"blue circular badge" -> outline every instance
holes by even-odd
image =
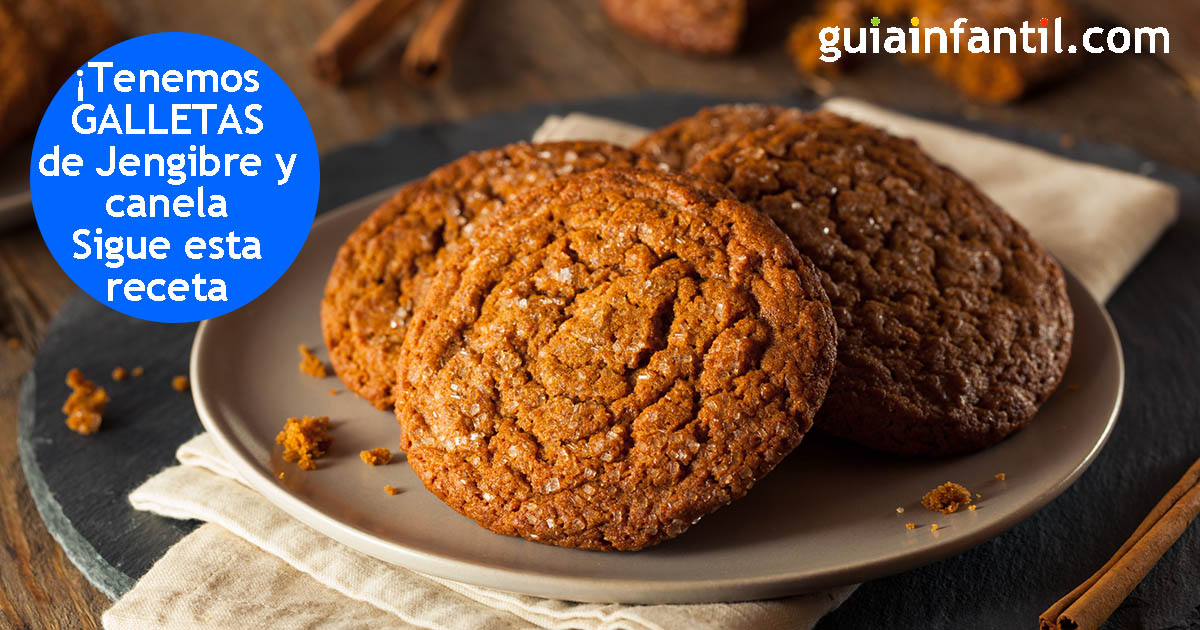
[[[295,259],[312,226],[319,192],[319,159],[313,133],[301,105],[279,76],[251,53],[221,40],[188,32],[146,35],[118,44],[94,57],[66,82],[47,109],[35,139],[29,182],[37,223],[53,257],[80,289],[117,311],[146,320],[162,322],[190,322],[222,315],[250,302],[278,280]]]

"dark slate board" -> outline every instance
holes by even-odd
[[[848,602],[821,622],[819,630],[846,628],[1033,627],[1038,613],[1101,565],[1162,494],[1200,453],[1200,398],[1195,371],[1200,341],[1200,181],[1193,175],[1155,165],[1127,148],[1079,141],[1070,151],[1060,148],[1057,134],[942,118],[947,122],[1084,160],[1158,177],[1180,187],[1182,216],[1108,304],[1121,336],[1127,364],[1126,396],[1120,420],[1103,453],[1074,486],[1024,524],[962,555],[861,586]],[[189,396],[170,389],[171,376],[186,373],[194,325],[155,324],[124,317],[81,294],[69,301],[54,320],[22,392],[19,437],[23,467],[35,500],[52,533],[88,578],[112,598],[124,593],[171,545],[197,525],[132,511],[125,499],[130,489],[174,461],[174,448],[202,430]],[[374,192],[420,175],[466,152],[527,138],[548,114],[585,111],[649,126],[659,125],[722,99],[678,94],[644,94],[592,102],[533,107],[452,124],[434,124],[395,130],[368,142],[323,157],[320,212]],[[1105,627],[1174,628],[1200,627],[1200,527],[1191,527]],[[72,366],[100,380],[117,364],[146,366],[145,377],[110,385],[114,397],[101,432],[85,439],[66,430],[59,409],[68,392],[62,378]]]

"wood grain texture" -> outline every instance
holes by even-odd
[[[25,373],[31,366],[42,333],[51,316],[76,288],[54,262],[33,226],[0,238],[0,357],[0,435],[4,436],[0,441],[0,627],[39,629],[43,628],[88,629],[99,627],[99,614],[108,604],[108,600],[78,572],[49,534],[36,509],[23,477],[15,440],[18,391]],[[20,345],[14,348],[7,342],[16,338]]]
[[[1170,33],[1170,53],[1158,54],[1158,59],[1177,73],[1196,99],[1200,99],[1200,4],[1190,0],[1161,0],[1153,2],[1130,2],[1126,0],[1092,0],[1092,4],[1096,9],[1117,22],[1131,29],[1142,27],[1166,27]]]
[[[1012,106],[983,106],[971,103],[921,67],[881,55],[832,85],[796,75],[781,43],[791,23],[808,10],[808,2],[781,2],[751,22],[742,52],[729,58],[694,57],[659,48],[612,27],[593,0],[511,0],[475,3],[465,22],[449,79],[426,90],[407,81],[400,72],[405,30],[366,61],[343,89],[327,86],[312,76],[306,64],[312,43],[347,3],[343,0],[269,0],[261,3],[232,0],[164,4],[155,0],[106,0],[129,35],[165,30],[190,30],[224,38],[263,58],[290,85],[308,114],[323,152],[349,142],[363,141],[392,126],[434,120],[455,120],[499,109],[516,109],[527,103],[582,99],[647,90],[716,93],[735,99],[767,99],[782,94],[803,96],[831,90],[843,95],[866,98],[884,105],[1032,127],[1131,146],[1157,160],[1191,169],[1200,168],[1200,104],[1178,72],[1162,61],[1200,57],[1200,42],[1187,34],[1200,26],[1187,23],[1189,0],[1164,0],[1163,4],[1182,8],[1139,19],[1141,23],[1167,23],[1173,30],[1171,55],[1089,55],[1079,70]],[[1121,0],[1091,0],[1097,4],[1125,5]]]
[[[705,92],[746,100],[830,92],[869,99],[888,106],[1015,125],[1048,134],[1059,132],[1132,147],[1155,160],[1193,170],[1200,169],[1200,35],[1196,4],[1190,0],[1131,3],[1120,0],[1090,0],[1098,11],[1123,25],[1167,25],[1173,34],[1171,55],[1105,55],[1089,58],[1079,71],[1007,108],[971,104],[919,67],[886,58],[876,59],[834,84],[797,77],[782,49],[783,33],[809,2],[783,2],[751,23],[743,51],[734,57],[706,60],[662,50],[611,27],[593,0],[513,0],[477,2],[465,22],[449,78],[426,90],[407,82],[398,70],[406,28],[370,56],[343,89],[327,86],[312,76],[306,63],[314,40],[349,2],[345,0],[198,0],[194,2],[163,2],[159,0],[103,0],[127,36],[175,30],[204,33],[234,42],[267,62],[289,84],[308,113],[321,151],[368,139],[393,126],[433,120],[458,120],[489,111],[515,109],[532,102],[569,101],[647,90]],[[94,628],[107,601],[68,562],[37,516],[20,471],[15,442],[0,438],[0,628]],[[18,386],[49,320],[75,288],[49,256],[35,228],[0,234],[0,435],[15,436]],[[20,338],[21,348],[10,349],[3,339]]]

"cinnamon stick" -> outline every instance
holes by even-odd
[[[1130,537],[1104,565],[1084,582],[1045,611],[1039,618],[1041,630],[1068,630],[1098,628],[1112,613],[1152,568],[1156,562],[1200,513],[1200,460],[1197,460],[1156,505]]]
[[[371,46],[384,38],[401,19],[423,0],[356,0],[341,13],[315,43],[310,61],[313,72],[318,78],[333,84],[341,84]]]
[[[469,0],[440,0],[438,4],[418,26],[408,43],[401,61],[401,69],[404,75],[418,84],[427,85],[444,76],[448,68],[458,32],[469,5]]]

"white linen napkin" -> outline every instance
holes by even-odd
[[[202,520],[206,523],[171,548],[134,587],[103,615],[107,630],[278,627],[342,630],[376,628],[492,629],[501,630],[520,628],[661,630],[671,628],[809,628],[853,593],[854,585],[803,596],[768,601],[688,605],[631,605],[566,602],[513,594],[421,575],[377,560],[346,547],[297,522],[241,482],[205,434],[182,445],[177,454],[181,463],[154,476],[129,496],[135,508],[175,518]],[[1053,156],[1024,146],[890,112],[857,101],[833,99],[825,107],[914,138],[938,160],[952,165],[1007,208],[1100,299],[1105,300],[1177,215],[1178,194],[1172,187],[1150,179]],[[629,145],[645,132],[638,127],[582,114],[550,117],[535,134],[533,140],[598,139]]]
[[[503,592],[422,575],[375,559],[337,543],[287,515],[240,481],[206,433],[182,445],[176,454],[182,465],[168,468],[141,485],[128,497],[135,508],[174,518],[203,520],[205,524],[172,547],[126,595],[104,614],[103,623],[110,630],[154,628],[240,628],[250,619],[255,627],[346,629],[362,628],[507,629],[528,628],[572,629],[769,628],[809,628],[825,613],[843,602],[854,587],[770,601],[687,605],[631,605],[566,602]]]

